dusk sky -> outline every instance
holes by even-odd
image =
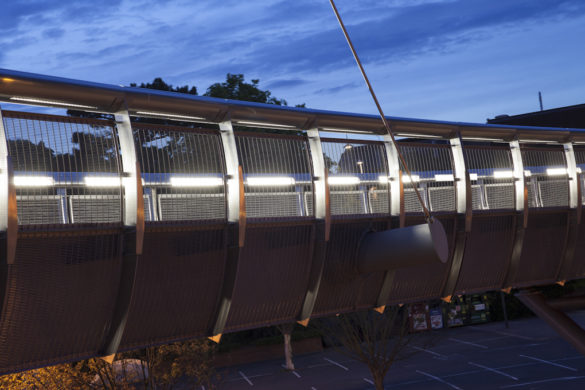
[[[275,97],[286,99],[290,105],[305,103],[310,108],[367,113],[377,113],[327,0],[258,1],[162,0],[3,0],[0,4],[0,68],[121,85],[148,82],[157,76],[174,85],[195,85],[201,95],[214,82],[224,81],[226,73],[243,73],[247,80],[259,78],[261,88],[270,89]],[[499,114],[516,114],[538,110],[538,91],[542,91],[545,108],[585,103],[585,0],[338,0],[337,5],[387,115],[442,120],[480,122]]]

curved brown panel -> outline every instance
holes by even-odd
[[[574,255],[573,260],[565,275],[563,276],[569,279],[576,279],[585,277],[585,224],[582,219],[580,224],[578,225],[577,238],[575,246]]]
[[[465,252],[461,269],[455,291],[458,295],[477,291],[496,290],[500,288],[506,275],[514,238],[514,227],[515,213],[510,215],[492,216],[479,214],[474,216],[472,231],[466,241]]]
[[[226,332],[290,321],[294,322],[302,306],[308,282],[311,265],[313,225],[311,220],[309,223],[290,226],[256,226],[249,224],[247,228],[245,247],[241,248],[238,271],[230,312],[226,324]]]
[[[69,360],[79,359],[96,354],[103,336],[104,327],[111,317],[119,280],[120,264],[120,239],[118,233],[110,234],[97,234],[92,236],[19,238],[15,264],[9,266],[6,299],[0,327],[0,366],[3,373]]]
[[[554,283],[560,263],[564,256],[564,249],[567,236],[567,223],[568,215],[567,211],[562,211],[554,212],[546,211],[540,212],[531,208],[528,222],[528,226],[525,231],[524,243],[517,273],[515,279],[510,283],[514,287],[520,287],[541,284]]]
[[[134,292],[125,331],[120,348],[128,349],[149,344],[202,336],[206,334],[209,319],[213,314],[222,282],[225,262],[224,236],[225,232],[221,227],[211,230],[199,230],[164,232],[147,231],[145,235],[143,255],[137,268]]]
[[[443,264],[438,263],[424,268],[413,268],[397,270],[394,279],[394,284],[390,294],[388,304],[395,304],[418,301],[427,299],[440,297],[444,281],[450,269],[453,255],[453,243],[455,236],[454,227],[455,229],[454,216],[434,216],[442,222],[449,241],[450,249],[449,261]],[[420,217],[407,217],[406,224],[408,226],[422,223],[423,219]]]

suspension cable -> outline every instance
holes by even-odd
[[[399,145],[396,140],[393,132],[385,116],[371,84],[368,78],[347,31],[339,13],[333,0],[329,0],[348,44],[356,61],[362,75],[378,110],[384,126],[392,141],[395,147],[400,161],[404,170],[409,178],[411,184],[413,184],[413,188],[424,213],[426,220],[430,222],[432,219],[431,213],[424,203],[417,186],[413,181],[411,172],[402,153]]]

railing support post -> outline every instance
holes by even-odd
[[[124,211],[123,216],[124,229],[123,234],[123,249],[120,280],[113,315],[105,335],[101,350],[98,352],[103,356],[115,355],[121,342],[128,317],[135,283],[135,277],[139,261],[139,257],[142,253],[145,227],[144,214],[144,203],[142,189],[142,181],[129,114],[127,109],[123,109],[115,113],[115,118],[117,133],[122,159],[122,179]]]
[[[569,206],[567,224],[567,237],[564,250],[564,255],[556,275],[555,280],[562,283],[570,277],[569,273],[573,264],[575,251],[578,239],[578,235],[580,220],[579,216],[580,212],[580,189],[579,178],[573,146],[572,142],[568,142],[563,144],[567,167],[567,171],[569,183]]]
[[[525,176],[521,150],[519,141],[516,139],[509,142],[513,166],[515,185],[515,209],[516,213],[515,222],[515,232],[511,255],[506,274],[502,284],[502,289],[509,292],[511,286],[516,277],[521,257],[525,233],[528,221],[528,191],[525,180]]]
[[[330,216],[329,189],[327,181],[327,176],[328,170],[325,165],[319,131],[316,127],[307,131],[308,140],[312,165],[313,197],[314,195],[313,209],[315,217],[315,228],[312,261],[309,273],[309,280],[302,307],[297,319],[303,325],[307,324],[313,311],[320,285],[325,261],[327,245],[330,233]]]
[[[232,301],[238,270],[239,255],[245,241],[246,216],[244,192],[243,175],[239,162],[232,122],[228,120],[219,124],[221,140],[225,159],[226,175],[227,220],[226,235],[226,260],[223,281],[215,313],[209,326],[209,333],[212,340],[219,342],[227,321]]]
[[[449,302],[455,292],[461,269],[464,255],[467,238],[471,231],[472,221],[472,200],[470,175],[466,168],[465,158],[463,150],[463,145],[460,133],[456,132],[450,139],[450,143],[453,159],[454,182],[456,195],[456,206],[457,218],[455,226],[455,244],[449,272],[443,288],[442,299]]]
[[[383,140],[388,167],[389,205],[391,224],[391,228],[403,227],[404,214],[403,200],[400,198],[404,195],[400,189],[404,187],[401,182],[400,164],[397,150],[390,136],[391,135],[385,134]],[[376,310],[381,312],[389,300],[392,286],[396,272],[396,270],[389,270],[385,272],[383,282],[375,306]]]

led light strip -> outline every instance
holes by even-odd
[[[290,177],[247,177],[246,184],[250,186],[262,186],[266,187],[275,186],[294,186],[296,182],[294,178]]]
[[[33,98],[21,97],[11,97],[10,100],[12,101],[29,103],[38,104],[44,104],[56,106],[69,107],[89,109],[97,109],[97,107],[63,102],[47,100]]]
[[[152,116],[173,118],[191,120],[205,120],[205,118],[196,116],[191,116],[175,114],[159,112],[143,111],[137,111],[136,114],[139,115],[143,115]]]
[[[223,179],[219,177],[170,177],[170,185],[173,187],[213,187],[222,186],[224,183]]]

